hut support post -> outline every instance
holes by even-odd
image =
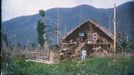
[[[114,5],[114,22],[113,20],[114,24],[114,54],[116,51],[116,2]]]

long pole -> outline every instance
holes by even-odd
[[[59,44],[61,38],[60,25],[59,20],[60,22],[59,17],[60,19],[59,12],[59,8],[57,8],[57,44]]]
[[[90,3],[91,7],[92,6],[92,2],[94,1],[90,0],[91,5]],[[92,19],[92,14],[90,13],[91,14],[90,19]]]
[[[59,11],[57,7],[57,45],[59,41]]]
[[[114,24],[114,52],[116,52],[116,3],[115,1],[114,8],[114,22],[113,20]]]
[[[65,24],[64,28],[65,26],[65,36],[67,33],[67,25]]]
[[[106,11],[109,21],[108,23],[109,23],[108,27],[110,32],[110,13],[109,15],[108,11]]]
[[[79,9],[79,25],[81,22],[81,6]]]

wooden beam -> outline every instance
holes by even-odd
[[[113,19],[114,25],[114,52],[116,52],[116,3],[115,1],[114,8],[114,21]]]

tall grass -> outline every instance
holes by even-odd
[[[60,62],[62,63],[56,64],[43,64],[35,62],[28,61],[27,62],[25,58],[20,57],[16,57],[12,59],[11,59],[6,68],[7,68],[5,72],[5,75],[134,75],[134,59],[133,57],[127,58],[120,58],[104,57],[98,57],[88,58],[85,63],[80,62],[82,61],[77,61],[71,60],[73,61],[67,60]]]

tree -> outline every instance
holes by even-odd
[[[43,19],[45,15],[45,11],[43,10],[39,10],[39,13],[42,18],[38,21],[37,31],[38,33],[38,42],[41,47],[44,47],[44,44],[46,40],[43,38],[45,37],[44,34],[46,33],[45,30],[45,26],[43,20]]]
[[[39,45],[43,47],[45,39],[44,41],[44,34],[45,32],[44,31],[45,27],[43,23],[42,24],[40,20],[39,19],[37,28],[38,34],[38,43],[41,44]]]
[[[45,11],[43,10],[39,10],[39,13],[41,17],[44,17],[45,15]]]
[[[122,51],[123,52],[121,53],[126,52],[129,50],[130,51],[131,49],[132,51],[134,47],[133,46],[134,41],[133,40],[129,41],[128,42],[127,37],[125,33],[123,32],[121,33],[119,33],[118,36],[117,45],[118,43],[118,49]]]

